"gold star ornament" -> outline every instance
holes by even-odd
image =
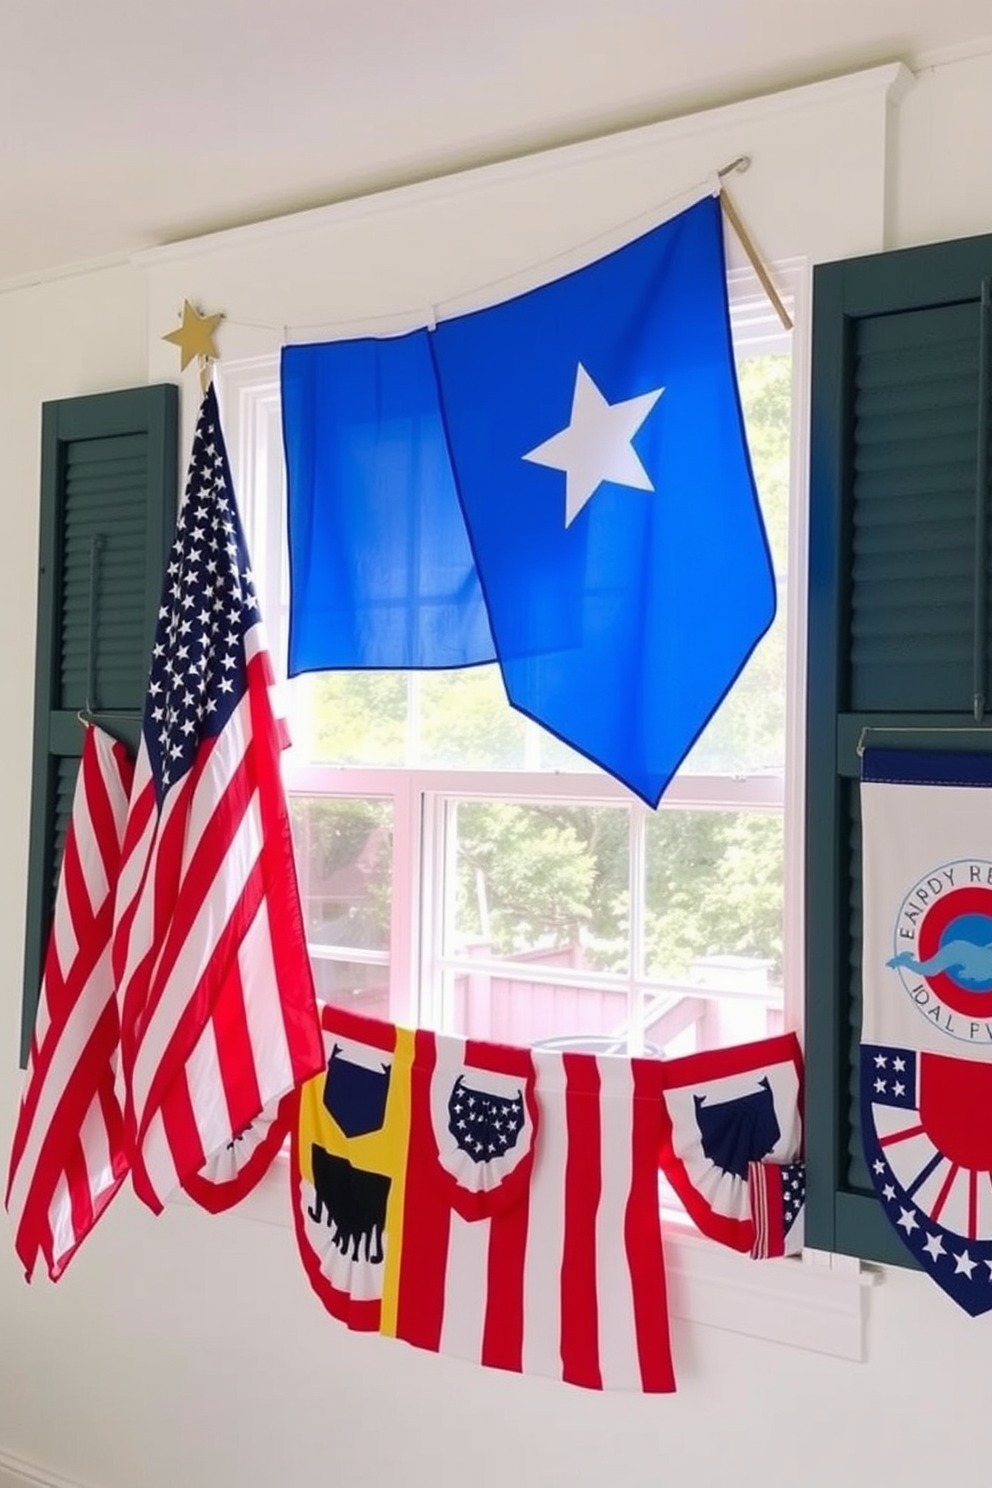
[[[221,313],[202,315],[185,299],[182,314],[182,323],[180,327],[163,336],[163,340],[179,346],[181,355],[181,371],[185,370],[195,356],[215,361],[218,355],[214,341],[216,330],[223,317]]]

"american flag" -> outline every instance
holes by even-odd
[[[797,1254],[802,1250],[804,1241],[805,1165],[802,1161],[786,1164],[753,1161],[749,1166],[748,1182],[751,1210],[754,1221],[755,1236],[750,1253],[752,1258],[761,1259]]]
[[[272,676],[248,554],[233,491],[215,393],[211,386],[201,403],[186,488],[163,588],[117,894],[113,954],[121,1021],[121,1064],[124,1111],[136,1193],[156,1211],[183,1182],[193,1178],[267,1107],[323,1066],[322,1043],[297,886],[287,805],[278,768],[286,735],[272,703]]]
[[[86,731],[62,862],[25,1086],[12,1146],[6,1200],[14,1231],[15,1248],[30,1281],[40,1251],[52,1280],[56,1281],[116,1192],[127,1172],[122,1116],[114,1091],[118,1020],[111,966],[113,902],[133,767],[124,747],[95,725]]]

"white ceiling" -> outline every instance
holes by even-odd
[[[323,203],[386,185],[658,118],[893,58],[914,62],[923,54],[980,39],[992,32],[990,0],[268,0],[0,0],[0,281]]]

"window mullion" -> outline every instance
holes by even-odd
[[[632,1054],[641,1055],[644,1051],[644,1031],[642,1011],[642,986],[645,979],[646,877],[646,849],[645,810],[640,806],[633,806],[629,813],[629,950],[628,1011],[629,1049]]]
[[[805,1000],[806,722],[804,714],[807,680],[808,597],[806,583],[792,582],[787,587],[788,619],[786,653],[786,679],[784,814],[783,954],[782,965],[784,1012],[787,1025],[804,1032]],[[790,492],[787,573],[794,576],[806,573],[809,533],[809,403],[803,392],[809,385],[810,369],[809,300],[809,269],[794,278],[794,317],[804,333],[794,337],[792,368],[792,416],[789,484]]]
[[[411,777],[401,775],[397,778],[393,804],[393,888],[390,923],[390,1008],[398,1022],[414,1023],[417,1018],[417,994],[421,931],[422,817],[420,793],[416,791]]]
[[[412,775],[411,787],[421,827],[417,867],[419,899],[417,918],[419,944],[416,955],[415,1013],[417,1022],[435,1027],[442,1026],[446,1012],[443,983],[446,978],[440,963],[444,945],[446,824],[447,815],[445,798],[438,792],[425,788],[423,776]]]

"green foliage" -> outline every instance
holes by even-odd
[[[776,570],[785,571],[787,555],[792,384],[792,358],[787,355],[748,357],[737,365],[738,382],[744,414],[751,460]]]
[[[776,573],[780,582],[777,616],[683,767],[690,773],[756,773],[781,770],[784,759],[785,707],[786,590],[782,581],[787,566],[791,411],[791,358],[784,355],[750,357],[738,364],[738,378],[751,458]]]
[[[655,975],[673,977],[685,975],[694,957],[718,955],[751,956],[771,961],[770,976],[780,974],[782,947],[783,825],[781,817],[748,812],[661,812],[648,823],[646,919],[647,968]]]
[[[462,803],[458,808],[458,904],[456,920],[458,934],[486,938],[496,952],[506,954],[543,945],[566,946],[576,941],[592,916],[597,875],[596,861],[588,839],[576,826],[576,812],[504,804]]]
[[[457,934],[485,938],[498,955],[539,947],[583,946],[583,963],[601,970],[625,972],[629,963],[628,816],[616,808],[547,807],[462,803],[458,809]],[[746,812],[662,811],[647,821],[646,964],[650,974],[666,979],[685,976],[695,957],[718,955],[750,956],[770,961],[773,978],[780,969],[782,942],[782,818]]]
[[[524,718],[508,706],[498,665],[494,664],[452,672],[424,673],[419,679],[420,743],[420,763],[431,768],[475,769],[520,768],[524,762]]]
[[[316,761],[343,765],[384,766],[405,763],[407,722],[407,678],[402,672],[329,672],[314,678],[311,711],[313,722],[312,756]]]

